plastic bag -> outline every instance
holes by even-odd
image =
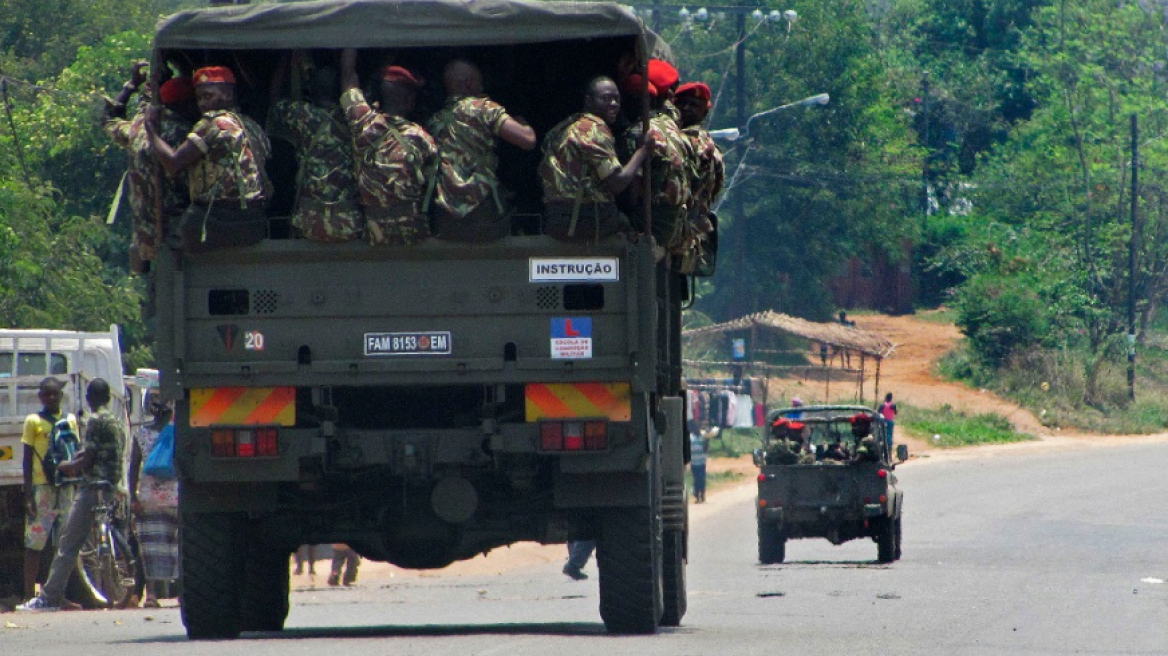
[[[160,433],[143,465],[142,474],[162,479],[172,479],[176,477],[173,461],[175,431],[173,425],[167,425]]]

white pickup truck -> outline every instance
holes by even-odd
[[[24,516],[22,500],[23,464],[22,430],[25,417],[42,409],[37,395],[40,382],[47,376],[55,376],[64,384],[61,410],[83,418],[84,390],[89,381],[100,377],[110,382],[113,395],[111,407],[116,416],[126,416],[126,398],[123,388],[123,370],[118,328],[113,324],[108,332],[81,332],[58,330],[0,330],[0,598],[20,594],[22,585]]]

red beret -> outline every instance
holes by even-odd
[[[690,82],[680,86],[674,94],[678,97],[685,95],[693,95],[700,99],[709,103],[712,97],[712,94],[709,86],[701,82]]]
[[[399,83],[411,87],[415,89],[419,89],[425,86],[424,80],[407,69],[400,66],[387,66],[382,69],[381,76],[383,81],[394,83]]]
[[[212,66],[201,68],[196,70],[193,76],[193,83],[195,87],[205,84],[226,83],[231,84],[235,84],[236,80],[232,72],[229,68],[221,66]]]
[[[851,417],[849,421],[853,424],[869,424],[872,422],[872,418],[870,416],[863,413],[858,413]]]
[[[662,90],[668,89],[678,82],[680,77],[677,69],[667,62],[659,59],[651,59],[648,63],[648,77],[651,83],[659,89]]]
[[[619,87],[622,92],[633,95],[640,95],[646,86],[643,76],[636,74],[631,74],[621,80]],[[656,96],[658,91],[656,86],[650,82],[647,86],[648,93],[652,96]]]
[[[788,419],[784,416],[780,416],[772,423],[772,427],[777,427],[782,426],[788,423]]]
[[[175,77],[162,84],[159,91],[160,99],[163,104],[168,105],[180,103],[195,98],[194,86],[190,78],[184,77]]]
[[[804,422],[795,421],[791,421],[788,425],[788,429],[795,431],[801,431],[805,426]]]

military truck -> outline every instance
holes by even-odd
[[[754,461],[759,466],[757,506],[758,560],[764,565],[784,563],[787,540],[824,537],[835,546],[854,539],[869,538],[876,542],[878,563],[890,563],[900,558],[901,518],[903,499],[885,441],[885,424],[876,412],[863,406],[804,406],[777,410],[768,415],[768,428],[781,418],[787,419],[803,437],[802,449],[780,443],[787,437],[782,430],[763,430],[763,446],[754,451]],[[861,436],[870,436],[870,441],[861,446]]]
[[[48,376],[57,377],[63,384],[62,411],[81,417],[84,410],[84,390],[89,381],[99,377],[112,383],[111,409],[120,416],[124,412],[125,397],[117,383],[123,378],[118,326],[113,325],[108,332],[88,332],[61,330],[11,329],[0,330],[0,598],[22,594],[24,550],[23,460],[24,449],[21,440],[25,418],[41,409],[38,392],[41,381]],[[71,598],[88,605],[98,605],[103,592],[86,579],[91,590],[71,589]],[[52,549],[46,549],[46,561],[51,559]]]
[[[299,543],[347,542],[364,557],[408,568],[437,568],[521,541],[555,544],[578,539],[596,539],[601,618],[609,632],[646,634],[680,622],[686,610],[687,516],[679,312],[690,296],[690,280],[645,232],[583,244],[563,243],[540,233],[539,156],[500,145],[500,177],[516,198],[515,234],[488,243],[468,244],[432,240],[411,247],[374,247],[361,242],[326,244],[287,238],[286,219],[296,182],[289,155],[278,151],[268,167],[278,193],[271,206],[270,237],[253,246],[196,254],[164,249],[157,262],[159,368],[162,394],[176,401],[176,460],[181,482],[183,621],[192,639],[236,637],[241,631],[281,631],[289,608],[289,555]],[[669,54],[630,9],[619,5],[508,0],[322,0],[313,2],[192,10],[163,20],[155,37],[154,67],[170,60],[235,68],[242,110],[260,118],[267,112],[267,71],[295,48],[326,59],[337,47],[356,47],[362,63],[404,63],[431,80],[441,80],[442,64],[456,54],[482,66],[488,93],[542,134],[581,108],[585,84],[598,73],[616,76],[623,60],[642,70],[651,54]],[[442,103],[440,85],[431,85],[420,99],[422,118]]]

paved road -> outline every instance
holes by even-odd
[[[690,610],[682,626],[651,637],[607,637],[598,619],[596,579],[575,584],[552,564],[495,576],[413,579],[357,589],[295,592],[288,630],[280,635],[249,634],[237,642],[187,643],[175,610],[1,615],[0,627],[0,652],[27,655],[249,654],[442,655],[669,655],[808,654],[968,656],[1096,654],[1168,654],[1168,582],[1165,558],[1168,510],[1164,492],[1168,444],[1089,449],[987,458],[934,458],[905,464],[897,470],[906,489],[903,560],[891,566],[875,565],[875,545],[867,540],[834,548],[824,541],[791,541],[784,566],[757,566],[750,489],[730,493],[694,527],[690,576]]]

